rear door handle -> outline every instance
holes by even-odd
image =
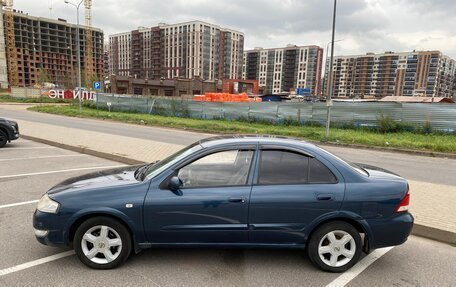
[[[329,201],[334,200],[334,194],[318,194],[317,196],[317,200],[322,201]]]
[[[246,200],[242,197],[231,197],[233,198],[229,198],[228,201],[234,203],[244,203],[245,201]]]

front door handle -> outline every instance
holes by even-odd
[[[334,194],[318,194],[317,196],[317,200],[322,201],[329,201],[334,200]]]
[[[229,198],[228,201],[234,203],[245,203],[245,199],[242,197],[231,197],[233,198]]]

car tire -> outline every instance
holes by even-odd
[[[355,227],[348,223],[340,221],[333,221],[325,224],[319,227],[312,235],[307,246],[307,250],[309,258],[313,264],[322,270],[336,273],[343,272],[349,269],[358,262],[362,252],[362,240],[360,234]]]
[[[8,137],[6,133],[1,130],[0,131],[0,148],[3,148],[6,144],[8,141]]]
[[[123,224],[116,220],[108,217],[95,217],[89,219],[81,224],[76,231],[73,243],[74,248],[77,255],[81,262],[87,266],[94,269],[113,269],[123,264],[130,254],[132,249],[132,240],[129,231]]]

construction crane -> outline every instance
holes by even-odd
[[[90,86],[90,81],[94,80],[94,74],[93,69],[94,71],[93,46],[92,23],[92,14],[91,10],[92,6],[92,0],[84,0],[85,12],[86,40],[86,44],[85,49],[86,47],[85,59],[85,81],[87,86]]]
[[[2,0],[1,4],[2,4],[4,12],[5,19],[4,24],[5,22],[5,27],[6,49],[7,53],[8,73],[8,77],[10,86],[19,86],[18,69],[18,62],[16,46],[15,39],[14,22],[13,5],[13,0]]]

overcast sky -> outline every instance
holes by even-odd
[[[164,1],[148,0],[93,0],[93,25],[104,30],[106,41],[110,34],[129,31],[141,26],[150,27],[162,22],[169,24],[194,20],[202,20],[225,27],[236,29],[245,33],[246,44],[245,48],[262,47],[266,48],[281,47],[289,44],[306,45],[315,44],[325,48],[331,37],[332,6],[333,0],[171,0]],[[336,39],[344,39],[336,44],[335,55],[362,54],[368,52],[427,50],[439,50],[456,60],[456,0],[338,0]],[[50,12],[48,3],[52,3],[52,18],[63,18],[76,23],[76,15],[74,7],[64,4],[64,0],[14,0],[15,9],[23,11],[35,16],[50,17]],[[84,17],[82,8],[80,16],[83,21]]]

